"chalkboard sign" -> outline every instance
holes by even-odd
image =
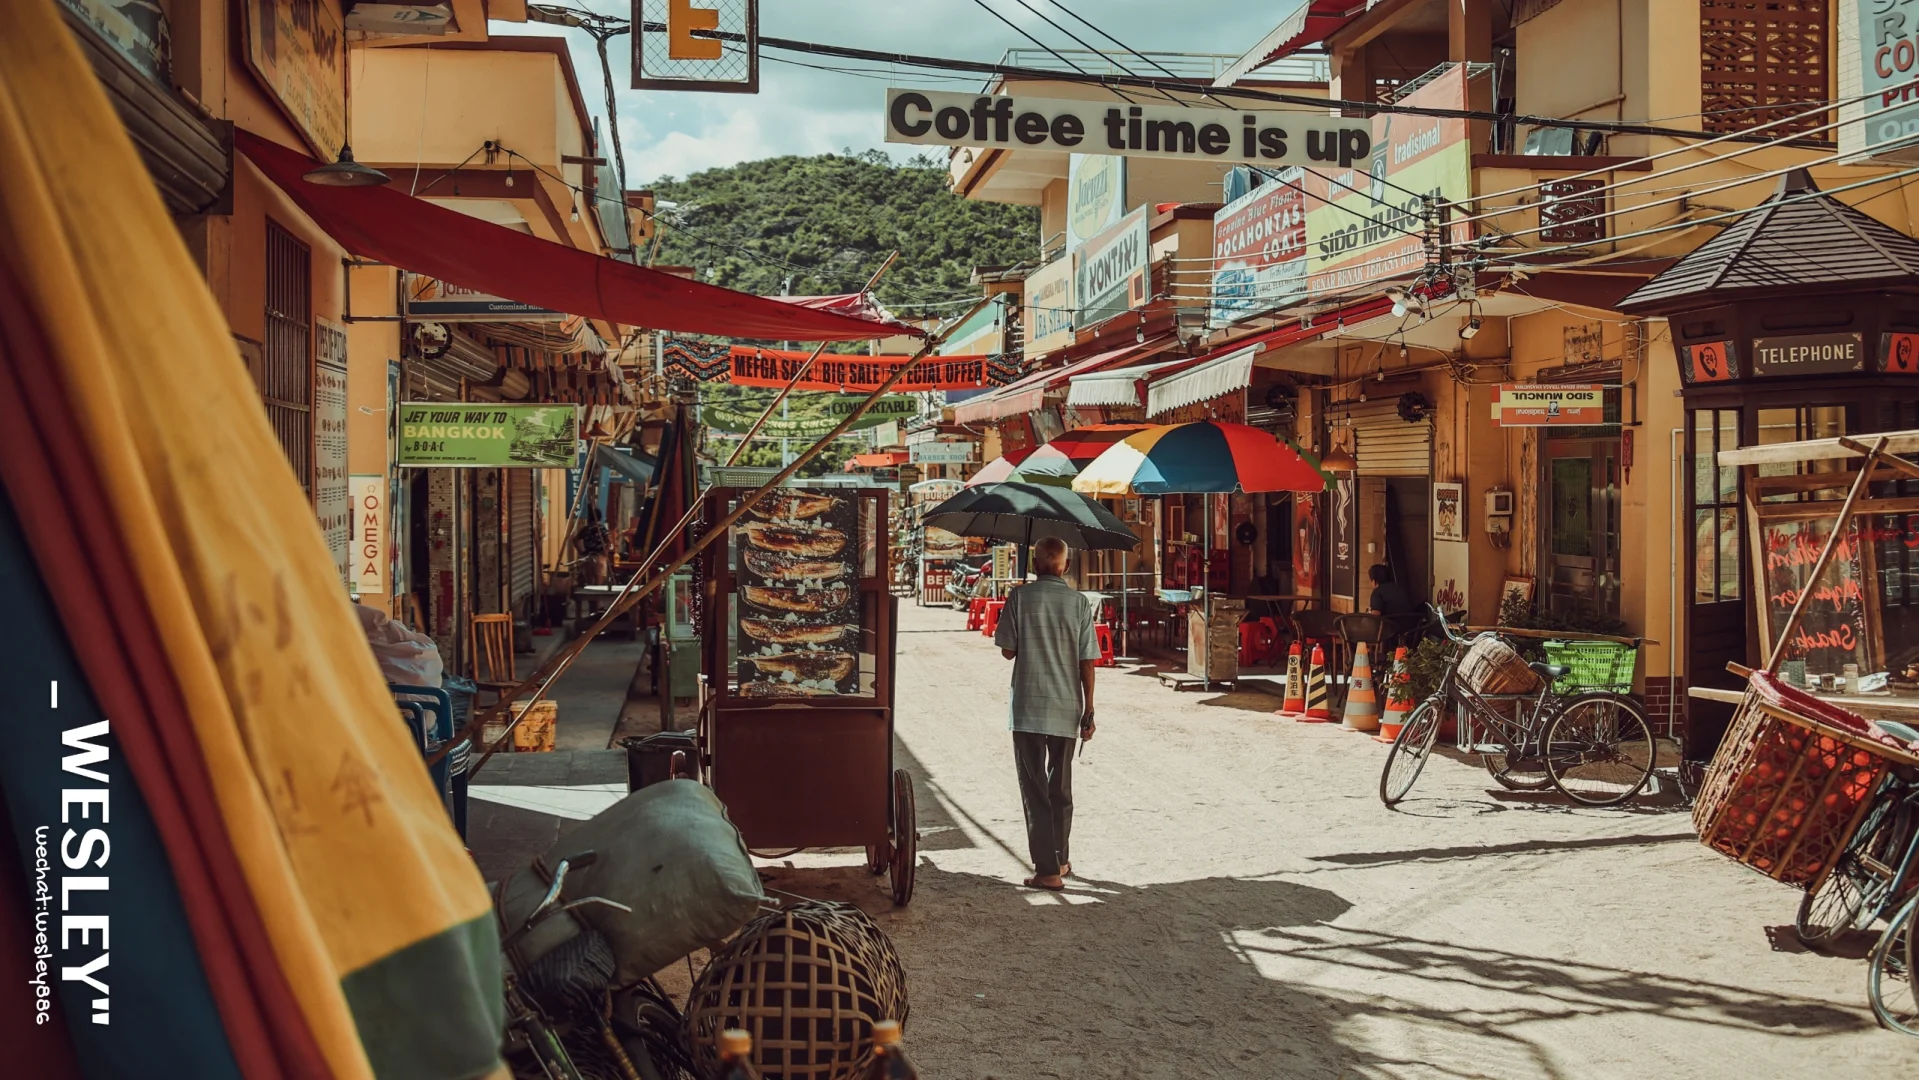
[[[1799,521],[1762,521],[1760,533],[1765,600],[1760,609],[1760,629],[1768,652],[1773,647],[1802,591],[1811,592],[1799,624],[1781,648],[1785,659],[1805,659],[1809,674],[1840,673],[1846,663],[1858,664],[1861,673],[1876,671],[1871,643],[1865,561],[1858,522],[1849,523],[1827,567],[1816,582],[1810,574],[1833,528],[1833,517]]]

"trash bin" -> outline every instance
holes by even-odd
[[[626,750],[629,792],[636,791],[645,786],[671,778],[672,755],[676,752],[686,752],[689,768],[696,753],[696,737],[693,731],[671,731],[623,739],[620,744]]]

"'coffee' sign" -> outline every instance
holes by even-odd
[[[1856,333],[1754,338],[1751,358],[1753,375],[1764,377],[1788,377],[1801,375],[1857,372],[1863,370],[1864,354],[1861,335]]]

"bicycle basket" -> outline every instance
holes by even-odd
[[[1595,690],[1625,693],[1631,692],[1638,655],[1637,649],[1627,644],[1607,641],[1563,641],[1549,640],[1541,644],[1548,663],[1569,668],[1569,672],[1556,681],[1554,691],[1561,694],[1589,690]]]
[[[1511,647],[1495,635],[1485,634],[1472,641],[1458,663],[1457,674],[1464,684],[1479,694],[1528,694],[1540,687],[1540,678]]]

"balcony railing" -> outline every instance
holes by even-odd
[[[1098,52],[1082,48],[1056,50],[1058,55],[1043,49],[1022,47],[1007,50],[1000,61],[1003,65],[1033,70],[1072,72],[1077,69],[1093,75],[1132,75],[1144,78],[1175,78],[1209,85],[1239,59],[1238,55],[1148,51],[1138,54],[1117,49]],[[1327,82],[1330,76],[1329,61],[1325,55],[1297,54],[1261,67],[1254,77],[1260,81]],[[988,80],[988,88],[998,79]]]

